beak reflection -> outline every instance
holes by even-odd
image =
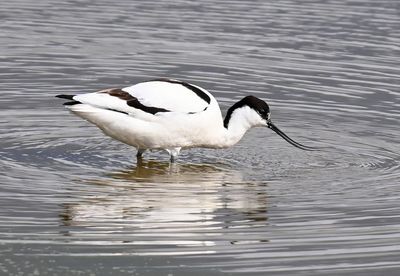
[[[303,150],[313,151],[314,150],[318,150],[318,148],[311,147],[303,145],[293,140],[289,137],[282,131],[269,120],[268,121],[266,126],[275,132],[285,140],[292,145]]]

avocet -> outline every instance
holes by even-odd
[[[63,104],[76,115],[96,125],[107,135],[115,139],[137,148],[137,158],[141,158],[143,153],[149,149],[159,149],[166,150],[170,155],[171,162],[175,161],[181,149],[197,147],[212,148],[224,148],[232,146],[237,143],[251,127],[268,127],[294,146],[304,150],[314,150],[314,148],[303,145],[291,139],[272,123],[270,115],[270,108],[266,102],[254,96],[246,96],[228,109],[225,118],[222,118],[220,107],[215,98],[206,90],[196,85],[173,79],[154,79],[123,88],[113,88],[91,93],[76,95],[57,95],[57,97],[70,100]]]

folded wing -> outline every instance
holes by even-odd
[[[128,114],[134,114],[138,112],[144,112],[155,115],[163,114],[165,112],[196,113],[206,110],[211,101],[210,93],[201,88],[181,81],[166,79],[151,80],[153,81],[144,82],[128,87],[120,89],[116,88],[104,90],[98,92],[83,94],[74,96],[62,95],[58,96],[72,101],[67,103],[67,105],[84,104],[99,108],[111,110]]]

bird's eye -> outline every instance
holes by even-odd
[[[258,111],[260,112],[258,112],[262,118],[268,119],[269,115],[269,111],[264,109],[260,110]]]

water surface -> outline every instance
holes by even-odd
[[[217,275],[397,275],[400,268],[400,153],[399,148],[400,88],[400,22],[398,1],[299,1],[283,0],[266,3],[259,1],[204,1],[197,3],[186,1],[147,1],[142,3],[129,1],[66,1],[62,2],[18,0],[1,4],[0,105],[0,273],[4,275]],[[183,151],[177,164],[169,165],[167,154],[160,152],[147,153],[142,163],[136,163],[134,150],[105,136],[94,127],[68,113],[54,96],[60,93],[80,93],[128,85],[156,77],[172,77],[198,84],[212,92],[221,104],[223,112],[234,102],[249,94],[264,98],[270,105],[274,122],[295,140],[308,145],[326,146],[331,149],[318,152],[303,152],[291,146],[267,129],[252,129],[236,147],[225,150],[194,149]]]

